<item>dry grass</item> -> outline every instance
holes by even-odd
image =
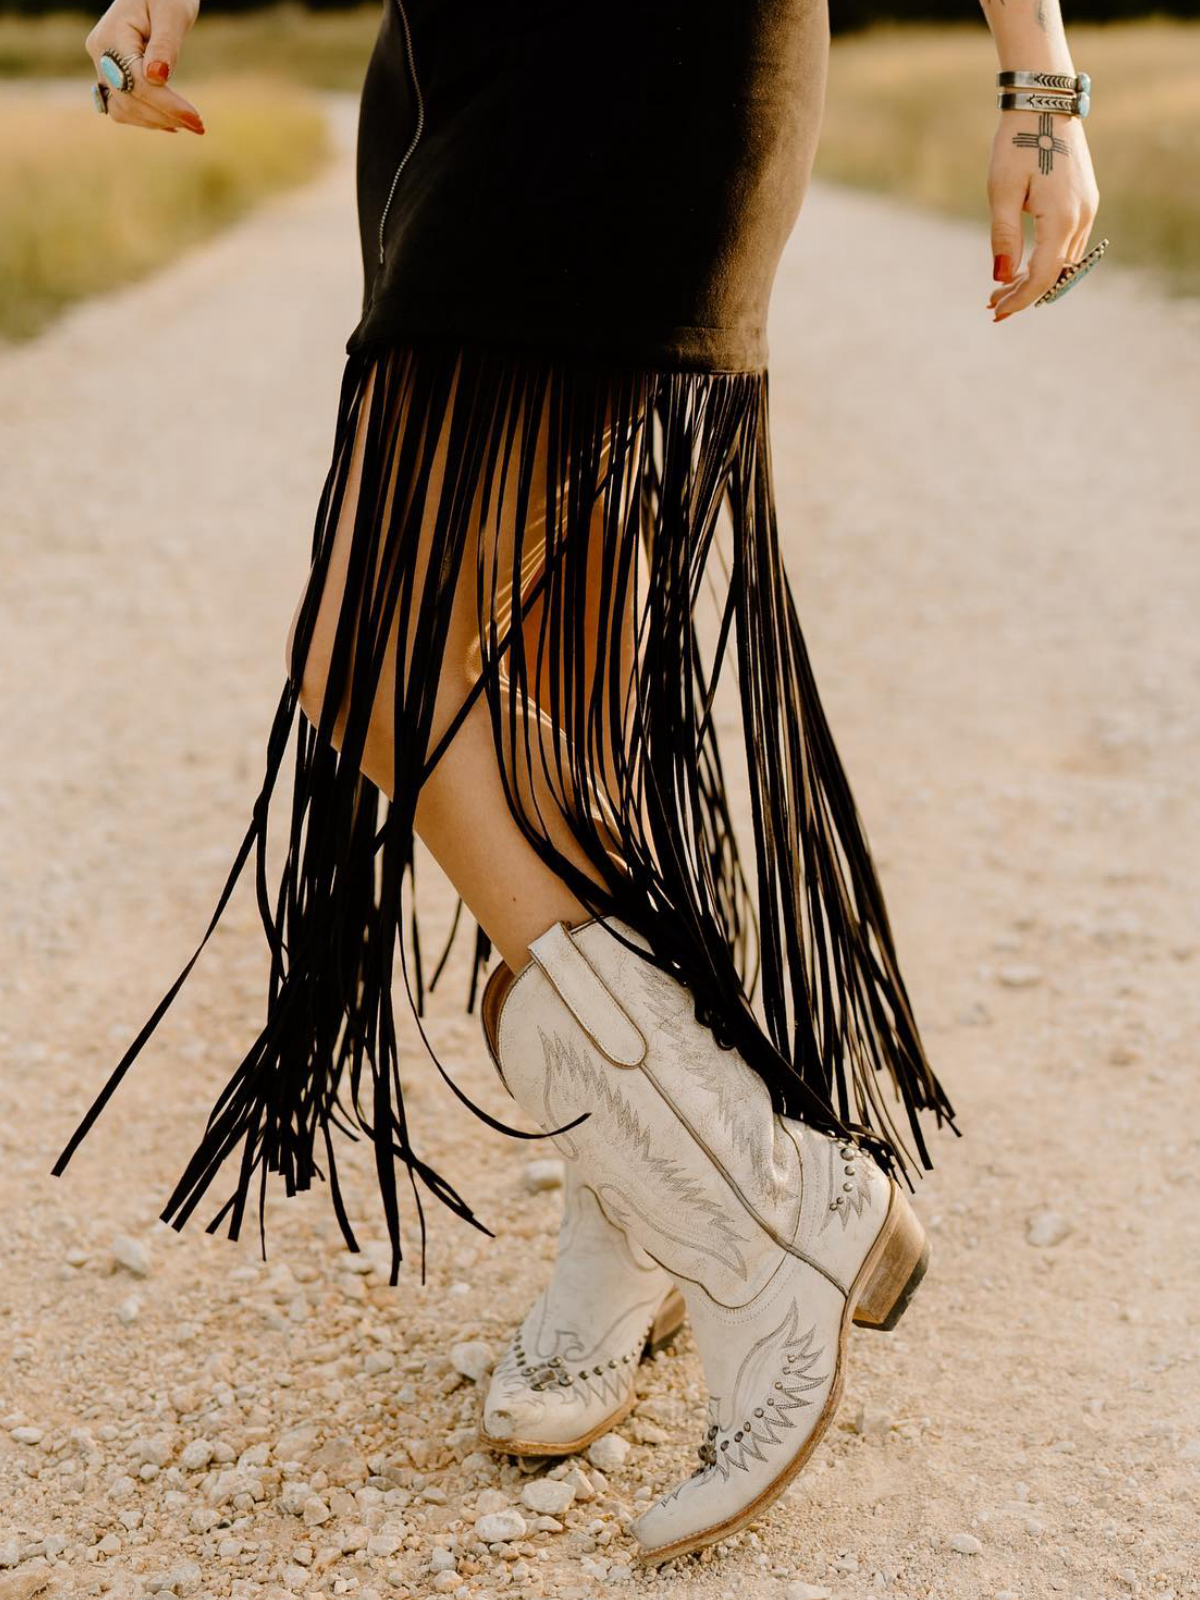
[[[991,83],[996,64],[987,29],[973,28],[881,28],[834,42],[825,125],[817,160],[818,176],[873,189],[952,213],[986,220],[985,172],[997,115]],[[1164,284],[1178,292],[1200,294],[1200,24],[1157,19],[1142,23],[1071,28],[1073,59],[1095,79],[1095,105],[1086,127],[1103,199],[1093,238],[1111,237],[1110,258],[1162,270]]]
[[[186,41],[179,74],[183,94],[192,80],[248,70],[322,88],[359,90],[380,20],[379,4],[367,4],[344,11],[314,12],[287,3],[239,15],[203,13]],[[0,17],[0,78],[80,75],[85,86],[94,74],[82,44],[102,6],[94,14],[85,12],[52,14],[40,17]]]
[[[85,91],[78,106],[55,97],[12,95],[0,108],[0,318],[0,336],[13,339],[32,336],[72,300],[134,280],[243,213],[264,195],[302,180],[315,170],[325,151],[325,126],[320,110],[300,89],[248,79],[208,84],[200,95],[207,132],[200,138],[185,132],[170,136],[124,128],[96,116]]]

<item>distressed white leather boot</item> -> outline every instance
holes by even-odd
[[[586,1120],[554,1140],[611,1219],[668,1272],[684,1294],[710,1392],[709,1421],[700,1470],[650,1507],[633,1526],[644,1559],[656,1563],[700,1548],[740,1530],[774,1502],[805,1463],[833,1419],[842,1388],[845,1348],[852,1323],[893,1327],[925,1270],[928,1253],[922,1229],[900,1189],[864,1152],[774,1113],[763,1080],[697,1021],[688,987],[641,959],[647,942],[622,921],[553,925],[530,946],[531,960],[484,1008],[485,1029],[502,1076],[519,1104],[547,1130],[561,1128],[587,1112]]]
[[[625,1417],[636,1401],[635,1377],[640,1360],[671,1343],[684,1318],[684,1303],[668,1274],[606,1218],[593,1191],[581,1180],[577,1163],[569,1163],[566,1172],[563,1220],[556,1265],[550,1282],[529,1311],[493,1373],[483,1406],[480,1437],[491,1449],[515,1455],[566,1455],[579,1452]]]

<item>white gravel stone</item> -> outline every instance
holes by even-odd
[[[524,1177],[525,1185],[529,1192],[534,1193],[562,1188],[564,1181],[564,1161],[556,1158],[547,1158],[531,1161],[526,1165]]]
[[[365,1458],[348,1439],[337,1438],[328,1441],[312,1456],[309,1464],[315,1470],[324,1471],[330,1482],[344,1486],[364,1483],[370,1474]]]
[[[200,1470],[208,1466],[213,1458],[213,1446],[207,1439],[199,1438],[188,1443],[179,1455],[179,1465],[184,1469],[190,1471]]]
[[[346,1272],[357,1275],[365,1275],[373,1271],[373,1263],[369,1256],[363,1252],[344,1251],[336,1258],[335,1265],[339,1271]]]
[[[140,1436],[131,1442],[130,1454],[140,1463],[150,1463],[161,1468],[169,1463],[174,1453],[174,1447],[171,1437],[165,1433],[149,1436]]]
[[[1050,1209],[1045,1209],[1036,1213],[1028,1219],[1026,1227],[1026,1239],[1028,1244],[1037,1247],[1052,1247],[1064,1241],[1073,1231],[1072,1225],[1060,1214]]]
[[[117,1319],[124,1325],[129,1325],[136,1321],[140,1315],[142,1308],[142,1300],[137,1294],[130,1294],[117,1305],[116,1312]]]
[[[670,1433],[659,1425],[638,1417],[629,1419],[628,1426],[636,1443],[647,1445],[662,1445],[670,1442]]]
[[[892,1419],[890,1413],[881,1407],[864,1404],[858,1408],[853,1420],[854,1431],[866,1438],[886,1438],[890,1430]]]
[[[1012,963],[1001,966],[997,971],[998,981],[1004,986],[1014,988],[1026,988],[1036,986],[1042,982],[1043,976],[1041,969],[1031,964]]]
[[[949,1536],[947,1543],[949,1548],[959,1553],[967,1555],[975,1555],[980,1554],[983,1548],[981,1541],[975,1536],[966,1532],[957,1532]]]
[[[568,1466],[560,1466],[551,1473],[552,1477],[568,1485],[573,1489],[575,1499],[582,1503],[590,1502],[595,1496],[595,1488],[590,1478],[577,1463],[572,1463]]]
[[[452,1552],[443,1548],[435,1548],[430,1559],[430,1570],[436,1573],[456,1570],[456,1559]]]
[[[494,1361],[493,1349],[483,1341],[471,1340],[453,1344],[449,1352],[450,1360],[455,1371],[473,1382],[477,1382],[490,1372]]]
[[[182,1597],[190,1596],[196,1593],[202,1581],[202,1571],[198,1563],[188,1559],[172,1569],[169,1576],[171,1588],[176,1595]]]
[[[289,1481],[283,1484],[279,1493],[279,1505],[286,1514],[297,1516],[302,1515],[306,1503],[313,1493],[311,1487],[307,1482]]]
[[[511,1507],[511,1497],[499,1489],[490,1488],[482,1491],[477,1498],[475,1513],[476,1518],[507,1510]]]
[[[451,1593],[458,1589],[460,1582],[458,1574],[452,1571],[444,1571],[439,1573],[433,1578],[431,1587],[438,1593]]]
[[[319,1436],[317,1426],[310,1424],[303,1424],[288,1430],[277,1437],[273,1449],[273,1455],[277,1461],[304,1461],[315,1447]]]
[[[329,1505],[317,1495],[313,1494],[306,1499],[303,1506],[302,1514],[305,1524],[311,1526],[317,1526],[329,1520],[331,1513]]]
[[[566,1481],[547,1478],[537,1478],[526,1483],[522,1490],[520,1498],[523,1505],[538,1515],[562,1516],[575,1500],[575,1488]]]
[[[489,1544],[510,1542],[525,1537],[527,1526],[524,1518],[515,1508],[482,1516],[474,1523],[474,1534],[483,1542]]]
[[[10,1429],[10,1435],[15,1442],[31,1446],[40,1443],[44,1436],[44,1430],[34,1426],[18,1426]]]
[[[14,1538],[0,1543],[0,1568],[11,1568],[17,1566],[21,1558],[21,1551],[19,1541]]]
[[[368,1539],[366,1549],[368,1556],[386,1558],[395,1554],[401,1547],[403,1543],[403,1535],[399,1533],[382,1531],[374,1534]]]
[[[138,1277],[147,1277],[151,1269],[151,1258],[148,1248],[142,1241],[127,1235],[119,1235],[112,1242],[111,1251],[113,1260],[117,1266]]]
[[[627,1441],[617,1434],[609,1433],[594,1441],[587,1451],[587,1460],[603,1472],[607,1473],[619,1470],[623,1465],[628,1455],[630,1446]]]

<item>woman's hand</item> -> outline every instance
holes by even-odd
[[[133,87],[127,92],[110,90],[107,111],[114,122],[174,132],[183,127],[199,135],[205,130],[196,108],[165,84],[176,64],[183,39],[195,21],[200,0],[115,0],[87,36],[84,47],[96,66],[98,79],[100,58],[106,49],[132,58]]]
[[[999,285],[988,300],[997,322],[1034,303],[1056,280],[1063,265],[1084,255],[1099,198],[1082,122],[1076,117],[1023,111],[1003,111],[994,141],[988,179],[994,278]],[[1034,217],[1034,247],[1022,270],[1022,211],[1027,211]]]

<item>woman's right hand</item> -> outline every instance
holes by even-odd
[[[194,105],[165,84],[176,64],[183,39],[196,20],[200,0],[114,0],[87,36],[84,47],[96,66],[98,79],[104,81],[99,69],[100,58],[107,49],[132,59],[133,87],[127,92],[112,89],[107,97],[108,113],[114,122],[174,132],[181,127],[202,135],[205,127]]]

